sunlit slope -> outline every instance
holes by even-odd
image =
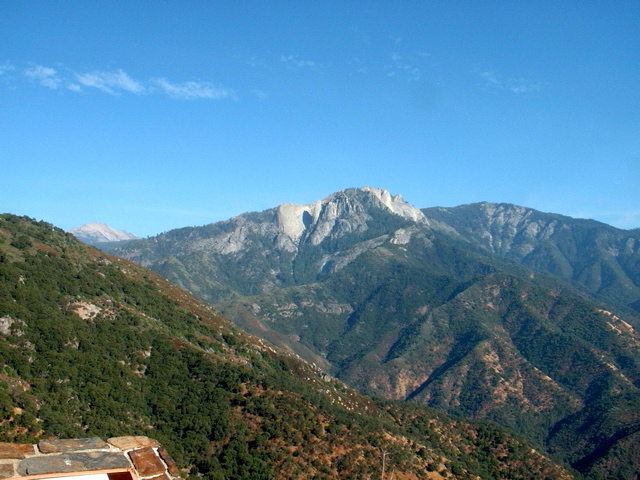
[[[149,271],[86,246],[49,224],[4,214],[0,218],[0,407],[1,411],[0,434],[1,440],[27,442],[50,436],[72,437],[128,435],[146,435],[161,440],[187,474],[213,478],[358,478],[380,474],[383,451],[387,468],[406,478],[442,477],[473,478],[570,478],[568,473],[496,426],[455,421],[426,408],[400,403],[374,402],[350,390],[313,367],[238,330],[204,304]]]
[[[615,446],[634,432],[636,417],[613,407],[622,394],[635,406],[638,396],[637,313],[632,309],[635,296],[634,272],[637,246],[632,233],[603,225],[511,206],[487,204],[418,213],[399,198],[374,189],[353,189],[335,193],[311,206],[283,206],[202,227],[191,227],[123,245],[116,252],[155,270],[207,300],[243,329],[297,353],[363,393],[399,400],[409,400],[467,417],[495,420],[564,457],[586,473],[595,465],[617,456]],[[555,272],[555,265],[571,265],[571,271],[600,272],[600,277],[613,279],[607,288],[592,289],[587,282]],[[625,265],[625,276],[607,276],[605,265]],[[572,442],[557,442],[559,431],[576,434]],[[627,461],[637,469],[639,462],[631,453]],[[586,439],[579,436],[597,418]],[[606,260],[592,252],[609,252]]]

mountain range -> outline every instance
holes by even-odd
[[[588,478],[634,478],[640,474],[640,452],[635,447],[640,431],[640,339],[635,329],[640,323],[640,230],[624,231],[592,220],[582,220],[506,204],[479,203],[452,208],[418,209],[383,190],[368,188],[341,190],[311,205],[284,204],[266,211],[248,213],[210,225],[173,230],[154,237],[119,244],[111,253],[143,265],[207,302],[245,330],[294,353],[366,395],[421,404],[468,418],[496,421],[573,466]]]
[[[148,270],[84,244],[49,223],[3,213],[0,217],[0,441],[30,443],[42,438],[141,435],[157,438],[176,460],[184,477],[207,480],[328,479],[382,478],[479,479],[570,479],[576,473],[532,448],[531,444],[494,424],[454,418],[418,404],[366,398],[309,363],[240,330],[207,305]]]

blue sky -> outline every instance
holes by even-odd
[[[387,189],[417,207],[450,206],[481,201],[506,202],[576,217],[592,218],[623,228],[640,228],[640,4],[636,1],[206,1],[79,1],[49,2],[1,0],[0,11],[0,210],[45,220],[65,229],[96,221],[146,237],[181,226],[201,225],[288,202],[306,204],[348,187],[370,186]]]

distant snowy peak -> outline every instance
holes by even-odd
[[[91,245],[108,242],[114,242],[128,240],[138,239],[139,237],[133,234],[120,230],[116,230],[103,223],[89,223],[67,231],[83,242]]]

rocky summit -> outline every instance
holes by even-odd
[[[416,230],[416,226],[426,227],[428,222],[421,211],[405,202],[399,195],[393,196],[384,190],[366,187],[337,192],[310,205],[283,204],[273,209],[243,214],[226,221],[199,227],[189,227],[175,230],[144,240],[128,242],[115,248],[114,253],[159,272],[171,281],[211,302],[237,294],[241,295],[272,291],[276,288],[303,283],[341,268],[382,241],[405,242]],[[183,265],[183,260],[188,262],[190,266]]]
[[[336,238],[351,233],[361,232],[367,229],[372,217],[368,212],[371,208],[384,210],[403,218],[420,223],[426,223],[426,219],[421,211],[405,202],[399,195],[391,196],[386,190],[363,187],[365,188],[347,190],[335,193],[310,205],[281,204],[276,210],[276,220],[278,229],[281,233],[278,243],[284,249],[293,251],[298,248],[300,243],[308,243],[315,246],[320,244],[329,236]]]

